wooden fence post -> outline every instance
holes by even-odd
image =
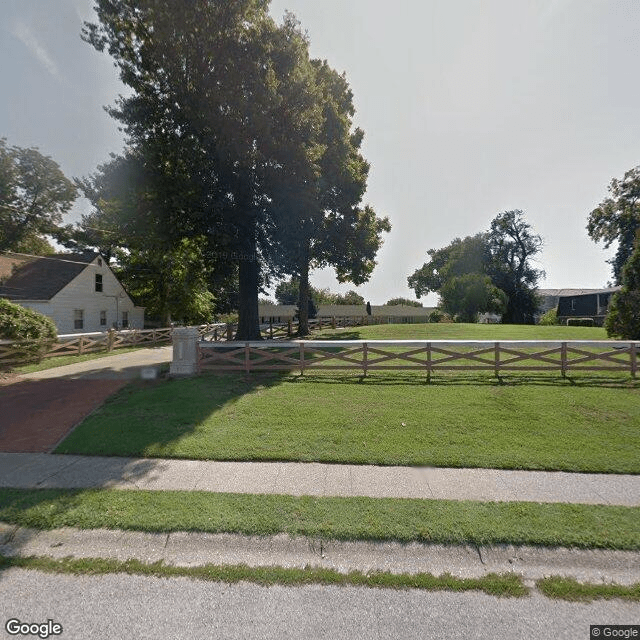
[[[273,339],[273,327],[272,318],[270,318],[269,321],[269,331],[270,339]]]
[[[248,343],[245,343],[245,372],[247,375],[250,371],[250,348]]]
[[[78,351],[79,355],[82,355],[84,352],[84,338],[85,337],[81,336],[79,338],[79,347]]]
[[[113,329],[109,329],[108,331],[107,340],[107,351],[110,352],[112,351],[114,347],[115,337],[115,333]]]
[[[567,361],[567,343],[562,341],[561,348],[561,369],[562,377],[566,379]]]
[[[227,341],[232,341],[233,339],[233,324],[231,323],[227,323],[226,326],[226,337]]]
[[[635,343],[631,343],[630,350],[630,358],[631,374],[632,378],[636,379],[637,369],[637,351]]]
[[[364,377],[368,376],[367,375],[367,355],[368,347],[367,342],[363,343],[363,367]]]
[[[332,316],[331,323],[332,329],[336,330],[335,329],[336,327],[336,323],[335,316]]]
[[[300,352],[299,359],[300,359],[301,375],[304,375],[305,370],[304,349],[304,342],[300,342],[299,345]]]
[[[290,337],[292,336],[292,322],[290,318],[287,323],[287,336]]]
[[[500,368],[500,343],[495,341],[494,348],[494,373],[495,377],[499,378]]]
[[[432,364],[432,359],[431,342],[428,342],[426,347],[427,351],[427,381],[429,384],[431,380]]]

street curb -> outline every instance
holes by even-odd
[[[379,571],[400,574],[428,573],[438,576],[446,573],[463,578],[477,578],[492,573],[512,573],[522,577],[526,583],[550,576],[572,577],[581,582],[631,584],[640,582],[640,551],[593,550],[505,545],[478,546],[474,545],[452,545],[388,542],[350,542],[299,537],[292,538],[285,534],[264,537],[192,532],[152,533],[117,530],[63,528],[44,531],[0,523],[0,556],[43,556],[58,559],[69,557],[82,558],[108,558],[122,561],[136,559],[144,563],[163,562],[169,565],[189,567],[212,565],[245,565],[250,567],[317,568],[332,569],[342,573],[353,571],[367,573]]]

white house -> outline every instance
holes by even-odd
[[[54,321],[59,334],[97,332],[112,328],[125,329],[142,329],[144,325],[144,308],[136,306],[102,257],[93,251],[80,254],[58,254],[50,256],[38,257],[8,253],[0,256],[0,298],[5,298],[50,317]]]

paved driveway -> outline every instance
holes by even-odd
[[[5,381],[0,387],[0,452],[49,452],[76,426],[88,415],[104,403],[108,398],[131,380],[140,379],[144,369],[154,369],[157,373],[162,365],[171,362],[172,346],[166,346],[136,351],[22,375]]]

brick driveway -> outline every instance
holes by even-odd
[[[41,380],[26,380],[19,377],[5,375],[0,382],[0,452],[49,452],[81,421],[104,402],[107,398],[127,383],[124,379],[97,380],[52,378]]]

